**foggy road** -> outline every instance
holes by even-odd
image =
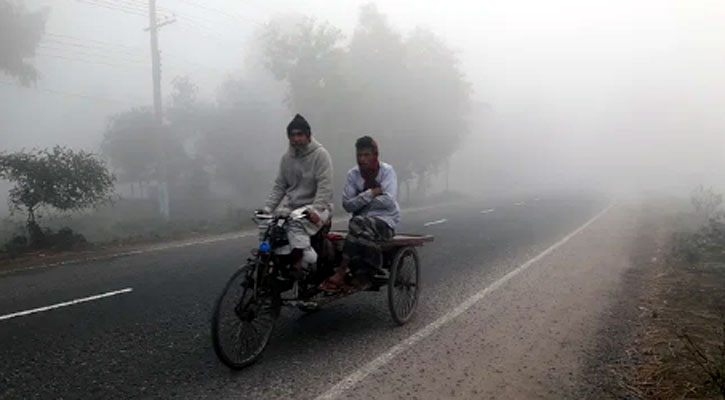
[[[725,112],[725,2],[524,0],[460,2],[381,0],[238,1],[234,0],[0,0],[0,399],[452,399],[602,399],[613,389],[594,385],[596,365],[611,375],[610,384],[642,398],[652,382],[668,382],[699,398],[716,386],[713,379],[702,379],[703,393],[695,392],[685,363],[657,378],[651,372],[667,356],[679,362],[669,341],[679,337],[648,302],[673,305],[678,297],[647,279],[661,275],[639,265],[668,269],[671,255],[681,264],[708,264],[691,283],[708,283],[710,261],[723,261],[717,245],[725,235]],[[389,314],[386,291],[357,293],[311,314],[284,308],[261,359],[243,371],[230,371],[215,355],[211,334],[212,309],[222,289],[259,243],[247,213],[280,202],[342,213],[342,200],[353,193],[346,181],[383,199],[359,210],[389,222],[404,208],[396,232],[436,236],[420,250],[420,298],[413,319],[400,328]],[[692,303],[693,324],[721,326],[704,317],[715,302]],[[645,332],[652,347],[631,353]],[[641,301],[652,312],[637,320]],[[630,282],[629,271],[641,273]]]
[[[444,205],[404,214],[400,232],[430,233],[437,240],[421,249],[423,296],[412,322],[402,328],[393,325],[382,293],[366,293],[348,298],[309,316],[292,309],[284,309],[266,352],[258,363],[240,372],[232,372],[217,360],[211,345],[209,322],[214,301],[227,279],[255,244],[254,236],[80,264],[11,274],[0,277],[0,358],[4,362],[0,375],[0,398],[243,398],[247,399],[316,398],[350,374],[447,313],[473,295],[561,240],[607,207],[607,202],[593,196],[548,196],[467,202],[456,206]],[[396,371],[404,381],[407,372],[418,374],[424,365],[402,359]],[[375,386],[375,397],[396,392],[396,379]],[[468,329],[482,329],[503,316],[491,312]],[[436,335],[438,341],[455,334],[444,328]],[[432,349],[430,337],[418,344]]]

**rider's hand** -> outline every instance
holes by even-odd
[[[371,190],[374,196],[379,196],[383,193],[381,188],[379,187],[375,187],[377,188],[372,188]]]
[[[320,219],[319,215],[314,211],[312,210],[307,210],[306,213],[307,217],[312,223],[316,225],[319,223]]]
[[[254,215],[267,214],[271,214],[272,210],[268,207],[265,206],[264,208],[254,210]]]

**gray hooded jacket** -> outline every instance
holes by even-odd
[[[319,211],[328,210],[331,214],[333,193],[332,185],[333,181],[333,174],[331,158],[326,149],[312,137],[310,143],[301,149],[290,145],[288,151],[281,157],[279,171],[272,190],[265,205],[268,210],[275,210],[286,196],[288,205],[291,210],[305,206],[310,205]]]

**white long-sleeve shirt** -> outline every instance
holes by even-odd
[[[384,221],[394,230],[400,220],[400,209],[397,200],[397,176],[392,166],[381,161],[376,180],[380,185],[383,194],[378,196],[374,196],[371,189],[364,190],[365,183],[358,166],[351,168],[347,174],[347,178],[342,197],[343,208],[348,212],[354,215],[368,216],[380,218]]]

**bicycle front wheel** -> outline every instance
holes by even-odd
[[[276,320],[279,315],[280,307],[273,290],[259,285],[256,297],[254,293],[255,273],[255,264],[248,264],[243,267],[230,278],[215,305],[212,321],[212,337],[215,351],[220,360],[229,367],[233,369],[241,369],[250,365],[258,360],[268,343]]]

